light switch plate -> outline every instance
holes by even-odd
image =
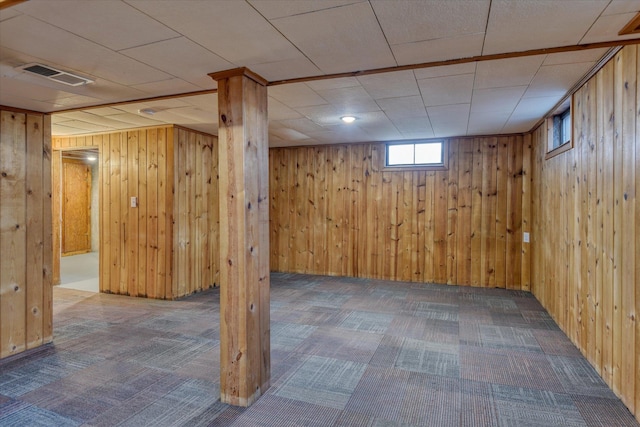
[[[523,242],[525,243],[529,243],[530,241],[530,237],[529,232],[524,232],[523,235]]]
[[[131,196],[131,207],[133,208],[137,207],[137,197],[133,196],[132,198]]]

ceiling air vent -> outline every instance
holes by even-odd
[[[94,82],[93,80],[47,66],[41,64],[37,64],[27,64],[16,68],[18,69],[33,74],[44,77],[51,80],[71,86],[79,86]]]

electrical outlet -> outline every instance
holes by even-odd
[[[133,196],[132,198],[131,196],[131,206],[132,208],[136,208],[137,206],[137,197]]]
[[[525,243],[529,243],[530,241],[530,236],[529,232],[524,232],[523,235],[523,242]]]

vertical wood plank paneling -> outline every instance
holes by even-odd
[[[458,153],[459,162],[458,167],[458,194],[457,231],[456,235],[457,239],[457,253],[456,257],[457,265],[457,284],[464,285],[471,285],[471,266],[472,262],[471,239],[472,201],[472,179],[473,157],[473,145],[467,140],[462,140],[459,144]]]
[[[43,307],[46,282],[43,282],[44,266],[44,203],[45,199],[43,182],[44,164],[43,154],[44,120],[43,116],[28,114],[26,120],[26,237],[26,285],[26,348],[28,349],[40,346],[43,342]]]
[[[458,284],[458,275],[457,268],[458,264],[457,253],[458,252],[457,243],[458,217],[459,177],[458,173],[459,169],[459,159],[460,147],[457,139],[453,139],[448,143],[449,155],[448,191],[447,235],[446,240],[447,256],[446,267],[447,275],[446,282],[449,284]]]
[[[0,305],[0,358],[11,356],[51,341],[52,337],[52,298],[51,289],[53,274],[52,210],[51,187],[52,183],[50,117],[42,114],[1,110],[0,115],[0,206]]]
[[[216,284],[219,271],[216,248],[218,244],[218,216],[212,209],[217,210],[217,156],[213,156],[215,137],[183,128],[162,127],[126,131],[85,137],[78,143],[75,136],[62,141],[57,140],[56,145],[74,146],[81,144],[99,146],[101,154],[100,181],[100,255],[101,259],[100,280],[101,291],[135,296],[172,299],[205,289]],[[138,207],[131,207],[131,197],[137,197]],[[182,243],[174,245],[174,238]]]
[[[53,201],[52,194],[52,161],[53,155],[52,148],[51,125],[51,115],[44,115],[43,120],[42,180],[43,194],[43,226],[42,230],[43,234],[43,300],[42,307],[43,329],[43,343],[48,343],[52,341],[53,337],[53,275],[54,267],[53,240],[52,225],[53,221],[52,212]]]
[[[62,171],[62,160],[61,151],[57,150],[52,153],[51,165],[52,171],[52,225],[52,237],[53,251],[55,255],[52,259],[53,261],[53,269],[52,273],[53,277],[53,284],[60,284],[61,279],[60,274],[61,235],[61,199],[62,189],[61,185],[62,181],[61,175]]]
[[[146,226],[146,262],[145,295],[151,298],[159,298],[158,288],[161,281],[158,268],[158,246],[159,244],[158,221],[158,148],[159,141],[158,134],[165,132],[160,129],[150,129],[147,134],[147,142],[146,160],[147,168],[146,177],[147,181]]]
[[[276,271],[382,278],[406,281],[446,283],[479,286],[507,285],[518,290],[523,279],[523,259],[521,237],[522,209],[531,199],[524,191],[523,166],[526,137],[460,138],[447,141],[449,153],[449,169],[444,171],[393,171],[383,168],[384,144],[363,144],[271,149],[270,154],[271,176],[270,202],[272,247],[271,268]],[[498,268],[500,280],[495,276]]]
[[[508,282],[511,289],[513,281],[507,281],[506,272],[507,250],[507,207],[509,195],[508,188],[508,146],[511,141],[507,138],[501,138],[496,144],[497,159],[496,164],[496,211],[495,216],[496,232],[495,236],[496,240],[495,253],[495,285],[499,288],[506,288]],[[498,193],[505,197],[497,197]]]
[[[633,45],[631,49],[626,49],[623,56],[622,73],[619,83],[622,87],[622,147],[622,174],[621,191],[617,196],[621,206],[622,219],[620,226],[625,232],[621,244],[621,256],[620,271],[622,291],[622,316],[623,328],[622,332],[621,395],[622,400],[633,413],[635,409],[635,382],[629,379],[634,377],[636,372],[635,365],[635,340],[636,324],[635,289],[638,285],[635,275],[635,266],[638,256],[635,245],[635,239],[630,236],[635,236],[637,231],[635,227],[636,220],[635,201],[636,196],[635,179],[636,168],[635,157],[635,152],[637,96],[637,49]]]
[[[157,143],[157,160],[158,164],[157,181],[157,192],[158,196],[157,201],[158,211],[157,229],[158,243],[157,276],[158,280],[156,288],[156,297],[162,299],[171,297],[171,274],[173,243],[172,215],[170,209],[172,209],[173,179],[173,138],[172,131],[165,129],[159,129]]]
[[[637,116],[640,104],[640,94],[637,89],[639,64],[636,45],[624,48],[573,96],[573,149],[545,161],[547,132],[533,132],[534,152],[533,188],[536,193],[534,215],[533,273],[534,293],[562,328],[632,412],[639,418],[640,331],[636,317],[640,291],[638,285],[638,190],[640,186],[638,145],[640,140]],[[561,247],[555,257],[545,253],[547,247]],[[567,212],[559,222],[552,214]],[[546,214],[539,206],[548,206]]]
[[[26,247],[26,216],[27,200],[25,196],[27,158],[25,149],[26,135],[26,114],[8,111],[0,111],[0,173],[0,198],[2,202],[2,208],[0,212],[0,251],[3,255],[0,267],[0,358],[19,353],[26,349],[26,276],[27,270]]]
[[[534,200],[539,201],[532,197],[532,183],[531,179],[532,173],[531,169],[532,165],[532,138],[531,134],[526,134],[523,139],[523,150],[522,163],[523,167],[522,190],[522,202],[521,219],[522,231],[530,232],[531,220],[531,206]],[[531,289],[531,258],[530,243],[523,242],[521,246],[522,257],[521,258],[521,289],[527,291]]]
[[[137,209],[137,228],[138,248],[136,249],[137,263],[137,286],[135,291],[135,295],[143,297],[147,297],[147,280],[147,224],[148,218],[147,214],[148,206],[147,188],[149,171],[147,167],[147,130],[140,130],[138,133],[138,150],[137,157],[138,161],[137,168],[137,191],[135,195],[138,197],[138,207],[134,209],[134,213]]]

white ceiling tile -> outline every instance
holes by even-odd
[[[433,136],[433,130],[429,121],[425,113],[425,117],[404,117],[392,118],[391,121],[400,132],[404,134],[407,133],[413,133],[420,132],[424,134],[424,137],[428,137],[427,135]]]
[[[201,88],[193,84],[177,78],[172,78],[170,79],[138,85],[132,86],[133,87],[148,94],[153,94],[153,96],[158,96],[174,94],[186,93],[200,90]],[[208,80],[213,80],[207,76]]]
[[[560,97],[554,96],[544,97],[522,98],[514,110],[512,116],[512,118],[516,117],[520,119],[539,119],[547,114],[557,103],[560,99]]]
[[[358,77],[357,79],[371,97],[375,99],[393,98],[420,94],[415,76],[411,70],[377,74]]]
[[[291,84],[272,86],[268,88],[269,96],[292,108],[326,104],[329,102],[303,83],[295,83]]]
[[[524,97],[562,96],[583,76],[593,67],[594,63],[588,62],[586,63],[560,64],[561,65],[545,66],[541,67],[526,92]]]
[[[308,59],[301,55],[297,58],[287,59],[285,60],[251,65],[251,70],[261,76],[268,81],[285,80],[311,76],[322,75],[321,71]]]
[[[32,0],[20,6],[21,11],[27,14],[35,16],[46,16],[48,22],[58,27],[113,50],[118,50],[151,43],[179,36],[179,34],[162,24],[140,12],[124,2],[114,1],[59,0],[55,1],[43,0]]]
[[[302,117],[302,115],[296,111],[270,96],[268,98],[268,115],[270,120],[280,120],[293,119]]]
[[[304,107],[297,108],[298,112],[314,122],[322,126],[333,125],[338,125],[342,123],[340,119],[343,114],[332,105],[326,104],[328,105],[323,105]]]
[[[436,138],[454,136],[465,136],[469,117],[470,104],[458,104],[452,105],[429,107],[427,110],[432,127]]]
[[[369,3],[364,2],[337,8],[323,10],[316,12],[276,19],[271,22],[287,39],[292,41],[305,55],[326,74],[388,67],[396,65],[395,61]]]
[[[502,113],[511,113],[517,105],[528,86],[518,86],[516,87],[495,88],[485,89],[477,89],[473,91],[473,96],[471,106],[471,112]]]
[[[636,12],[640,11],[640,2],[637,0],[612,0],[605,10],[602,15],[610,15],[627,13],[632,12]]]
[[[11,8],[0,9],[0,22],[10,19],[17,16],[21,14],[21,12],[15,7]]]
[[[427,79],[423,79],[418,81],[424,103],[426,107],[433,106],[469,103],[471,100],[474,78],[472,74],[446,77],[439,77]]]
[[[76,120],[73,120],[64,122],[64,126],[73,128],[80,129],[87,133],[98,132],[106,132],[111,131],[117,129],[111,126],[106,126],[98,124],[92,123]]]
[[[308,119],[303,117],[303,118],[283,120],[277,122],[279,126],[289,128],[305,134],[312,132],[316,132],[324,130],[323,128],[314,122]]]
[[[431,139],[435,138],[435,137],[432,130],[429,134],[429,132],[401,132],[402,134],[402,139],[405,140],[414,140]]]
[[[372,0],[371,3],[387,39],[391,45],[410,43],[418,41],[431,41],[465,34],[484,33],[490,5],[490,0],[426,1],[402,0]]]
[[[493,0],[491,8],[483,51],[484,55],[508,52],[512,52],[556,46],[576,45],[609,3],[609,0],[571,1],[539,0]]]
[[[159,126],[164,124],[162,121],[154,120],[137,114],[124,112],[120,114],[109,115],[109,118],[115,120],[131,124],[131,127],[144,126]]]
[[[98,107],[96,108],[88,109],[87,112],[97,115],[102,116],[107,116],[117,114],[121,114],[122,112],[123,111],[113,107]],[[62,117],[63,116],[68,113],[61,113]],[[55,114],[54,117],[56,116]]]
[[[476,69],[476,62],[471,62],[467,63],[457,64],[452,65],[431,67],[421,68],[412,70],[417,80],[435,77],[453,76],[458,75],[475,73]]]
[[[358,2],[363,0],[298,0],[294,1],[286,0],[248,0],[251,5],[255,8],[265,17],[269,19],[279,18],[289,16],[304,14],[321,10],[339,7]]]
[[[482,53],[482,47],[484,39],[484,34],[470,34],[420,42],[408,43],[396,45],[392,45],[391,48],[398,64],[403,65],[417,64],[477,56]]]
[[[357,121],[352,124],[342,124],[343,129],[347,129],[354,124],[369,136],[368,140],[381,141],[397,139],[403,137],[390,119],[381,111],[371,112],[360,115]],[[362,143],[368,139],[362,139]]]
[[[300,52],[262,16],[249,4],[243,1],[190,1],[185,8],[183,2],[148,0],[129,0],[128,3],[187,37],[191,40],[237,66],[248,66],[258,63],[264,63],[297,58]]]
[[[77,135],[81,134],[86,133],[86,130],[82,129],[59,124],[52,124],[52,136],[58,136]]]
[[[319,90],[334,89],[350,87],[356,86],[360,86],[359,81],[354,77],[343,77],[341,78],[325,79],[317,80],[306,82],[307,86],[314,90]]]
[[[426,110],[421,96],[407,96],[409,97],[390,98],[382,99],[377,101],[378,104],[388,117],[393,120],[397,118],[426,118],[427,116]]]
[[[510,115],[510,112],[506,113],[488,112],[482,111],[472,112],[470,114],[467,132],[468,135],[489,135],[498,133],[496,129],[502,130]]]
[[[519,133],[523,133],[531,131],[536,124],[538,123],[539,119],[520,119],[512,116],[507,122],[502,129],[502,133],[506,134]]]
[[[182,97],[180,100],[187,104],[198,107],[203,110],[207,111],[218,112],[218,97],[217,93],[211,93],[209,94],[204,94],[186,97]]]
[[[187,81],[204,78],[212,80],[207,74],[214,72],[234,68],[233,64],[214,54],[195,43],[184,37],[180,37],[130,49],[122,50],[121,53],[145,64]]]
[[[42,59],[51,65],[60,67],[67,71],[74,71],[78,73],[96,77],[101,77],[118,83],[131,85],[160,80],[164,80],[171,77],[165,73],[72,34],[25,15],[21,15],[5,22],[0,27],[0,45]],[[44,39],[39,34],[48,34]],[[64,45],[64,49],[59,48]]]
[[[605,55],[609,48],[602,48],[600,49],[593,49],[570,52],[556,53],[547,55],[546,59],[544,60],[543,65],[554,65],[575,63],[584,62],[597,62]]]
[[[545,59],[545,55],[537,55],[528,57],[503,59],[499,60],[478,62],[477,67],[474,88],[478,89],[528,85]]]
[[[622,36],[618,36],[618,32],[632,19],[637,15],[636,11],[631,13],[601,16],[590,28],[586,35],[580,40],[580,44],[584,44],[619,39],[628,39],[637,38],[638,34],[630,34]]]
[[[272,129],[269,133],[283,140],[290,141],[297,141],[304,140],[309,138],[309,136],[305,134],[289,128],[281,128],[279,129]]]
[[[348,87],[350,88],[320,90],[316,92],[323,98],[331,104],[335,106],[338,111],[342,111],[345,114],[359,113],[380,110],[379,106],[362,87]]]
[[[102,101],[100,99],[79,95],[64,96],[60,92],[57,97],[46,101],[65,108],[73,108],[86,105],[98,104]]]

